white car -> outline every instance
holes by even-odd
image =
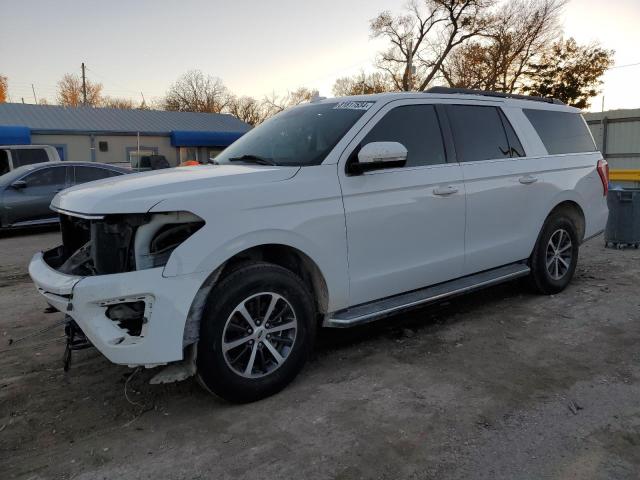
[[[22,166],[46,162],[60,162],[60,157],[55,147],[47,145],[0,145],[0,176]]]
[[[62,246],[33,256],[28,272],[48,303],[71,317],[99,350],[113,363],[149,367],[177,362],[195,372],[204,387],[231,401],[254,401],[284,388],[302,368],[318,327],[350,327],[471,290],[527,275],[542,294],[558,293],[566,287],[575,271],[580,243],[604,230],[607,214],[608,168],[578,110],[547,99],[437,88],[427,93],[396,93],[321,100],[287,110],[246,134],[215,158],[218,165],[191,167],[123,176],[65,190],[53,199],[52,208],[61,214]]]

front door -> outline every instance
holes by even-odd
[[[341,160],[339,167],[346,221],[350,283],[350,306],[416,289],[455,278],[461,275],[464,257],[465,195],[461,169],[458,163],[448,163],[439,116],[434,105],[425,103],[416,105],[414,101],[397,101],[385,106],[355,138]],[[345,165],[363,145],[378,141],[400,142],[408,149],[408,159],[404,167],[372,171],[357,175],[347,175]]]
[[[34,222],[53,221],[58,216],[49,207],[55,194],[67,186],[67,171],[69,167],[62,166],[50,166],[36,170],[21,178],[27,183],[22,189],[9,188],[5,189],[3,197],[8,223],[12,225],[16,225],[26,222]]]

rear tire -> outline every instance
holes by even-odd
[[[579,239],[576,226],[571,219],[562,213],[558,213],[548,218],[543,227],[529,262],[531,270],[530,283],[539,292],[546,295],[558,293],[565,289],[573,277],[577,265],[579,250]]]
[[[210,293],[202,319],[197,359],[199,381],[206,389],[231,402],[245,403],[262,399],[279,391],[292,381],[302,368],[313,346],[316,327],[313,297],[301,279],[285,268],[270,263],[255,263],[240,267],[221,281]]]

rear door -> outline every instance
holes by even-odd
[[[57,216],[49,207],[52,200],[56,193],[67,187],[71,168],[66,166],[51,166],[36,170],[20,178],[26,182],[25,188],[16,189],[10,187],[5,190],[3,197],[9,224],[14,225],[26,222],[43,222],[56,220]]]
[[[461,274],[464,257],[465,199],[460,165],[451,159],[445,144],[440,116],[435,105],[409,100],[393,102],[384,107],[356,136],[343,155],[339,164],[339,173],[346,219],[350,288],[350,305],[359,304],[456,278]],[[380,141],[400,142],[408,149],[408,156],[406,166],[350,175],[346,173],[346,164],[366,144]]]
[[[522,144],[501,107],[477,103],[448,105],[447,112],[455,142],[457,158],[461,165],[467,198],[467,205],[464,274],[466,275],[525,259],[529,256],[531,224],[538,219],[537,211],[541,208],[540,182],[538,177],[536,160],[527,158]]]

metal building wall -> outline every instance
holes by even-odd
[[[609,163],[612,170],[640,170],[640,109],[632,110],[615,110],[598,113],[586,113],[585,118],[600,150]]]

